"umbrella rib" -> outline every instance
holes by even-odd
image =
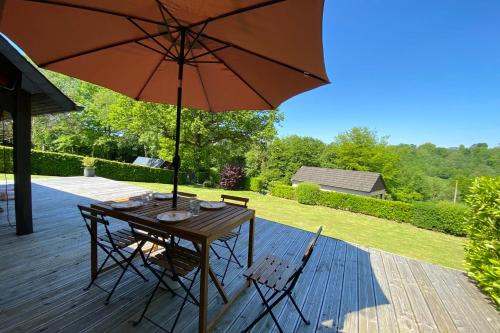
[[[241,8],[213,17],[188,25],[186,28],[191,29],[191,28],[202,24],[206,24],[218,20],[232,16],[244,13],[249,11],[254,10],[272,5],[282,2],[287,0],[269,0],[271,1],[267,1],[259,3],[249,6]]]
[[[72,8],[77,9],[85,10],[95,12],[116,16],[123,17],[131,17],[135,19],[150,23],[159,24],[163,24],[165,23],[154,20],[123,14],[115,12],[108,10],[100,9],[88,6],[74,4],[68,3],[61,3],[56,1],[44,0],[28,0],[26,1],[45,4]]]
[[[103,46],[79,52],[49,61],[44,63],[38,65],[43,68],[58,62],[86,55],[92,53],[97,52],[115,47],[148,39],[150,38],[148,35],[139,37],[123,41],[117,42]],[[163,33],[157,33],[150,36],[158,36],[163,35],[167,32],[161,32]]]
[[[238,73],[232,68],[222,59],[214,53],[212,53],[212,57],[213,56],[218,60],[235,75],[246,85],[267,104],[270,106],[270,109],[275,109],[275,107],[260,93],[250,84]],[[203,42],[199,41],[199,44],[203,46],[206,50],[210,51],[210,50]]]
[[[144,84],[135,98],[137,100],[139,99],[145,89],[149,84],[151,80],[158,70],[160,66],[165,58],[164,56],[162,57],[161,57],[159,62],[156,65],[153,70],[148,77]]]
[[[266,60],[285,67],[287,68],[303,74],[310,77],[314,78],[325,83],[329,83],[329,81],[324,79],[317,75],[282,62],[268,57],[234,44],[205,34],[201,34],[202,38],[203,37],[235,48],[239,50],[253,55]]]
[[[202,89],[204,93],[207,103],[209,107],[209,109],[212,113],[213,108],[210,102],[208,93],[207,93],[205,85],[203,80],[202,77],[200,70],[198,66],[195,66],[200,82],[202,86]]]
[[[174,58],[169,55],[162,52],[152,47],[142,43],[143,42],[137,41],[135,43],[148,49],[159,54],[172,60],[176,60]]]
[[[154,37],[144,29],[131,18],[127,18],[127,20],[149,37],[152,40],[161,48],[168,54],[170,54],[174,59],[175,55],[172,53],[171,53],[170,49],[168,49],[162,44]],[[168,31],[168,26],[167,29]]]

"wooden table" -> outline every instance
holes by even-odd
[[[216,322],[243,290],[250,285],[245,282],[238,291],[229,299],[217,277],[209,267],[209,251],[211,242],[219,238],[249,220],[248,267],[252,265],[253,257],[255,214],[254,210],[237,206],[228,205],[220,210],[200,210],[200,215],[179,223],[173,224],[160,223],[156,218],[158,214],[172,210],[172,200],[163,201],[153,200],[143,207],[130,211],[120,211],[112,209],[109,202],[93,203],[91,207],[102,211],[108,216],[128,222],[156,229],[192,242],[199,249],[201,257],[199,322],[199,332],[206,332],[211,330]],[[208,278],[209,274],[225,303],[225,304],[209,324],[208,319]],[[91,241],[91,275],[95,274],[98,266],[97,247],[96,243]],[[177,210],[189,210],[189,198],[179,197]],[[97,235],[97,226],[94,222],[91,227],[93,233]]]

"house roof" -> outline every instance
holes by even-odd
[[[0,33],[0,56],[2,56],[22,73],[21,88],[31,94],[31,109],[32,115],[37,115],[51,113],[77,111],[81,110],[81,107],[76,106],[74,102],[70,99],[55,86],[32,64],[3,36]],[[12,81],[12,78],[7,78],[3,76],[7,73],[3,73],[2,78],[2,82],[7,83]]]
[[[145,166],[152,167],[160,168],[165,166],[166,163],[167,162],[161,159],[145,157],[137,157],[133,163],[133,164],[137,165],[141,165]]]
[[[385,185],[382,176],[378,173],[370,172],[335,169],[302,166],[292,178],[292,181],[305,182],[311,182],[321,185],[334,187],[370,193],[371,192],[379,190],[385,190]]]

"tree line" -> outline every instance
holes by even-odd
[[[444,148],[428,143],[419,146],[406,144],[389,145],[386,137],[378,137],[376,133],[367,128],[353,128],[336,136],[334,140],[328,144],[310,137],[291,136],[279,138],[276,130],[285,117],[279,110],[260,112],[252,110],[235,112],[213,113],[183,107],[182,114],[181,141],[182,171],[190,172],[220,171],[224,165],[241,165],[249,177],[262,177],[265,183],[276,180],[289,182],[294,173],[303,165],[376,172],[383,174],[391,199],[408,202],[453,200],[455,186],[458,184],[459,201],[463,198],[472,180],[477,176],[500,176],[500,147],[489,148],[487,144],[479,143],[468,147]],[[170,161],[174,150],[175,110],[174,106],[137,101],[101,87],[49,71],[43,72],[57,87],[85,109],[81,112],[34,117],[32,139],[34,149],[80,154],[120,161],[131,162],[138,156],[158,157]]]

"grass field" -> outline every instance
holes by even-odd
[[[219,200],[222,193],[246,197],[250,199],[249,207],[255,209],[258,217],[303,229],[315,232],[319,225],[323,225],[325,235],[350,242],[402,255],[456,269],[463,270],[464,247],[465,239],[427,230],[417,228],[411,225],[386,220],[369,216],[347,212],[319,206],[311,206],[303,205],[291,200],[283,199],[248,191],[225,191],[218,189],[208,189],[191,186],[180,186],[178,190],[197,194],[200,199],[207,200]],[[132,182],[128,183],[159,192],[171,192],[172,185]]]

